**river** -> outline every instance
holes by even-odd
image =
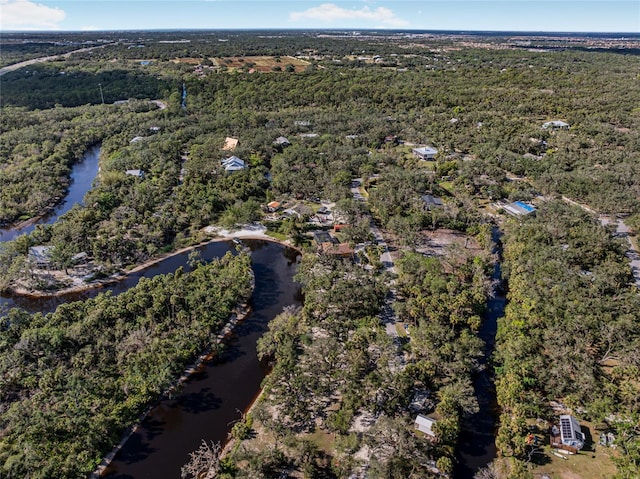
[[[243,244],[251,250],[252,267],[255,275],[255,287],[250,300],[252,311],[235,329],[222,354],[214,361],[202,365],[174,398],[161,400],[152,410],[139,429],[130,437],[108,469],[111,478],[179,477],[181,467],[189,460],[189,453],[197,449],[202,440],[224,441],[233,422],[240,417],[240,412],[247,409],[259,393],[261,382],[267,372],[265,366],[258,361],[256,353],[256,340],[266,331],[268,323],[288,305],[301,305],[300,288],[293,280],[299,257],[299,252],[276,243],[262,240],[243,240]],[[172,272],[181,267],[188,271],[189,251],[167,258],[144,269],[131,274],[121,281],[102,287],[60,296],[37,298],[33,297],[4,295],[0,296],[0,314],[4,308],[19,307],[32,313],[53,311],[61,303],[87,299],[107,290],[117,294],[135,286],[141,278]],[[97,174],[100,150],[98,146],[89,150],[74,167],[71,176],[72,180],[67,196],[51,213],[22,227],[0,230],[0,241],[7,241],[34,230],[37,224],[51,224],[77,203],[81,203]],[[236,250],[233,242],[213,242],[197,248],[203,260],[210,260]]]
[[[91,188],[94,180],[98,172],[101,147],[97,145],[88,150],[79,161],[75,163],[72,169],[70,186],[65,197],[52,211],[40,218],[27,222],[22,226],[0,229],[0,242],[13,240],[20,235],[33,231],[38,224],[52,224],[61,216],[68,211],[76,204],[81,204],[85,195]]]
[[[202,439],[224,442],[231,426],[249,406],[260,391],[260,384],[267,371],[266,367],[257,360],[256,341],[266,331],[268,322],[288,305],[301,305],[300,288],[293,280],[299,258],[297,251],[274,242],[259,240],[242,240],[251,251],[252,268],[255,274],[255,287],[250,300],[252,311],[235,329],[222,355],[214,361],[205,364],[186,382],[178,395],[172,399],[163,399],[154,408],[138,430],[128,440],[108,469],[108,477],[115,479],[136,478],[180,477],[180,469],[189,460],[189,453],[197,449]],[[116,294],[136,285],[140,278],[173,272],[180,266],[188,271],[189,251],[168,258],[129,276],[122,281],[103,288],[51,298],[5,297],[1,299],[8,307],[15,306],[31,311],[50,311],[63,302],[85,299],[109,290]],[[207,260],[222,256],[228,251],[236,251],[233,242],[213,242],[198,248],[202,259]]]

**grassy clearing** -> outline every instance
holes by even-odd
[[[590,440],[585,447],[578,454],[566,456],[566,460],[554,455],[550,446],[546,445],[543,449],[544,454],[536,455],[536,466],[533,470],[533,477],[538,479],[545,475],[553,479],[609,479],[615,476],[616,470],[613,458],[617,453],[615,449],[603,446],[597,444],[600,432],[592,424],[581,420],[582,429]]]
[[[259,72],[272,72],[274,67],[279,67],[284,71],[287,65],[292,65],[296,72],[304,71],[310,63],[293,57],[286,56],[282,57],[264,56],[247,56],[243,57],[235,57],[215,58],[214,61],[221,66],[225,66],[231,71],[247,67]]]
[[[536,479],[546,475],[553,479],[609,479],[615,476],[616,469],[611,456],[615,453],[611,449],[601,446],[597,446],[595,451],[581,451],[579,454],[566,456],[566,460],[553,455],[551,447],[545,445],[544,452],[541,462],[546,462],[534,468],[533,474]]]

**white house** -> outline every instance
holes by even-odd
[[[243,159],[241,159],[235,156],[232,156],[228,158],[221,161],[223,167],[224,165],[225,171],[229,172],[242,170],[248,167],[247,166]]]
[[[412,150],[415,155],[422,160],[433,160],[435,156],[438,152],[438,150],[432,147],[427,146],[423,147],[415,148]]]
[[[542,128],[547,129],[568,129],[570,125],[567,123],[563,121],[559,120],[554,120],[543,123]]]
[[[419,413],[415,419],[414,428],[422,432],[426,435],[430,437],[435,439],[436,435],[432,427],[437,423],[434,419],[429,418],[420,414]]]
[[[290,146],[291,143],[289,141],[286,137],[282,136],[279,136],[274,142],[274,144],[283,148],[286,147]]]

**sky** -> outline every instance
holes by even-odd
[[[0,31],[19,30],[60,30],[64,31],[103,30],[212,29],[404,29],[415,30],[512,31],[547,32],[615,32],[640,33],[640,0],[390,0],[386,1],[364,0],[352,1],[330,0],[0,0]]]

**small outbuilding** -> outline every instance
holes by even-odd
[[[415,429],[420,431],[434,440],[436,437],[433,427],[436,423],[436,420],[420,414],[418,414],[415,420],[414,427]]]
[[[145,175],[143,170],[137,169],[131,169],[125,171],[125,174],[129,176],[134,176],[140,178],[144,178]]]

